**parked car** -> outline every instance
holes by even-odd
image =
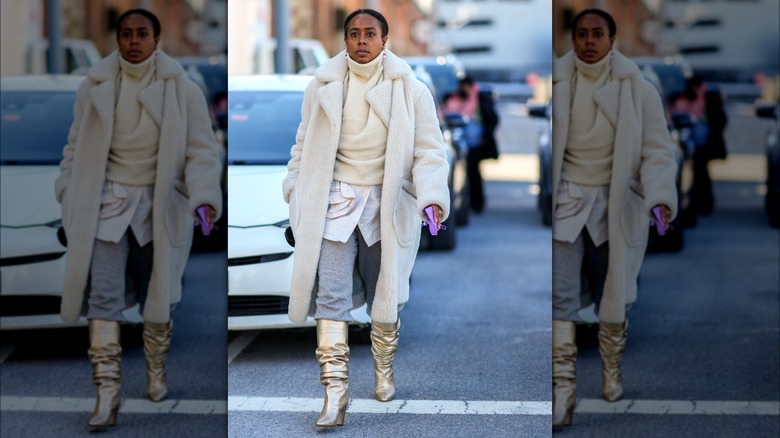
[[[458,91],[459,87],[459,81],[466,76],[465,70],[461,62],[453,55],[444,55],[433,57],[408,57],[402,58],[414,69],[421,66],[430,76],[437,94],[438,99],[441,103],[445,102],[447,97],[451,94]]]
[[[218,143],[222,145],[221,156],[223,160],[225,159],[227,143],[227,114],[216,104],[222,95],[227,100],[227,61],[225,56],[220,56],[186,57],[177,57],[176,59],[183,67],[189,79],[196,83],[201,89],[205,95],[212,123]],[[223,214],[216,224],[214,229],[209,236],[204,236],[199,227],[195,228],[193,239],[193,251],[221,251],[226,248],[227,240],[227,209],[223,207]],[[223,205],[227,205],[225,181],[225,175],[222,179],[223,197]]]
[[[76,91],[83,76],[38,76],[4,77],[0,85],[0,329],[53,328],[67,326],[59,316],[66,256],[65,247],[58,237],[61,226],[61,209],[54,196],[54,183],[59,174],[59,165],[72,121]],[[123,312],[128,322],[141,323],[137,305]],[[86,325],[87,321],[82,318],[77,325]]]
[[[674,252],[682,250],[684,246],[684,228],[695,225],[696,212],[690,207],[690,190],[693,178],[693,168],[692,159],[695,146],[693,142],[691,130],[693,125],[692,121],[687,114],[675,114],[670,111],[671,97],[683,91],[685,87],[685,81],[693,74],[683,57],[659,57],[633,58],[637,63],[644,78],[654,86],[660,95],[662,101],[670,135],[675,146],[674,152],[677,169],[675,183],[678,195],[677,217],[671,222],[664,236],[659,235],[655,227],[651,225],[649,233],[647,252]]]
[[[290,246],[284,236],[284,231],[289,225],[289,209],[283,198],[281,188],[299,124],[304,90],[313,77],[291,75],[271,76],[233,76],[228,79],[229,108],[228,112],[231,143],[228,153],[229,218],[228,225],[228,330],[234,330],[315,326],[315,321],[310,318],[303,324],[292,323],[287,317],[293,262],[294,248]],[[364,306],[351,312],[355,323],[365,333],[368,329],[370,321]]]
[[[770,225],[774,227],[780,227],[780,116],[780,102],[773,105],[760,105],[756,107],[756,116],[774,120],[767,132],[766,143],[767,171],[767,180],[766,184],[767,188],[765,198],[765,208]]]
[[[81,39],[70,39],[66,38],[61,40],[61,46],[63,50],[63,60],[65,73],[81,75],[85,75],[88,70],[102,58],[100,53],[95,45],[91,40]],[[27,45],[25,72],[28,74],[47,74],[47,58],[49,43],[47,39],[35,39]]]
[[[636,57],[632,58],[647,79],[648,71],[653,72],[657,78],[662,94],[662,99],[666,106],[669,104],[669,98],[674,94],[683,92],[686,86],[686,81],[694,75],[691,67],[687,60],[679,54],[670,56],[658,56]]]
[[[538,186],[539,190],[538,197],[537,206],[541,213],[542,223],[548,226],[552,226],[552,177],[551,173],[552,167],[552,103],[544,105],[528,105],[528,115],[538,119],[537,127],[537,149],[539,165],[539,173]]]
[[[290,47],[292,51],[291,67],[293,72],[304,75],[312,75],[318,67],[330,58],[323,45],[318,40],[310,39],[290,39]],[[271,74],[276,73],[275,59],[276,45],[276,39],[262,39],[255,44],[254,53],[254,58],[252,64],[252,71],[257,74]]]
[[[219,55],[217,56],[205,56],[177,57],[176,60],[182,65],[185,70],[194,69],[198,71],[204,80],[207,92],[207,101],[211,106],[217,96],[227,91],[227,60],[225,55]]]
[[[434,83],[427,70],[419,65],[413,68],[413,73],[417,79],[424,83],[433,96],[443,137],[450,170],[448,177],[448,186],[450,193],[451,210],[450,217],[445,223],[446,229],[440,230],[436,237],[430,236],[426,233],[421,233],[421,249],[442,250],[451,250],[455,248],[457,240],[457,228],[468,224],[470,216],[470,209],[468,183],[466,172],[466,157],[468,146],[464,134],[464,122],[462,118],[444,115],[443,105],[438,96]]]

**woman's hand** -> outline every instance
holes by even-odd
[[[666,205],[660,204],[653,207],[656,208],[660,208],[662,215],[661,213],[661,218],[664,229],[665,232],[669,229],[669,225],[671,217],[671,210]]]
[[[207,204],[203,204],[197,208],[203,207],[206,213],[206,222],[208,226],[209,231],[213,230],[214,220],[216,213],[213,207]],[[195,216],[197,221],[199,222],[202,220],[196,211]]]
[[[441,207],[435,204],[432,204],[431,207],[433,208],[434,214],[434,222],[437,226],[437,230],[441,230],[441,225],[443,213],[443,211]]]

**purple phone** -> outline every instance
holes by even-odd
[[[652,208],[652,212],[655,219],[655,223],[657,232],[659,236],[664,236],[666,231],[663,220],[663,216],[660,206],[655,206],[657,207]]]
[[[424,210],[428,218],[427,223],[431,236],[436,236],[438,233],[438,229],[435,222],[434,217],[433,206],[429,206],[424,208]]]
[[[202,233],[204,236],[208,236],[210,233],[210,227],[207,219],[207,215],[206,210],[204,206],[201,206],[196,209],[198,215]]]

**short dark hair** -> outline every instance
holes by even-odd
[[[118,40],[120,36],[121,26],[124,20],[131,15],[137,14],[146,17],[152,23],[153,29],[153,36],[158,37],[161,33],[161,27],[159,19],[151,12],[147,10],[138,8],[136,9],[131,9],[127,11],[120,15],[116,22],[116,35]]]
[[[596,15],[604,19],[607,23],[609,31],[609,37],[615,37],[617,29],[615,20],[613,18],[610,14],[603,10],[595,8],[590,8],[584,10],[579,13],[573,18],[571,26],[572,32],[572,39],[574,39],[576,32],[578,22],[587,15]]]
[[[382,33],[381,37],[387,36],[389,32],[389,29],[387,21],[383,15],[376,10],[364,8],[356,10],[349,15],[346,19],[344,23],[344,33],[345,39],[347,36],[349,23],[358,15],[365,14],[371,15],[379,21]]]

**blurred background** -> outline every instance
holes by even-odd
[[[593,325],[581,324],[578,328],[578,403],[570,436],[624,437],[639,433],[649,436],[777,436],[780,432],[778,402],[780,395],[780,235],[780,158],[778,110],[780,75],[780,2],[773,0],[554,0],[552,12],[554,56],[559,56],[572,49],[571,19],[584,8],[601,8],[612,14],[617,24],[616,49],[636,62],[644,78],[655,86],[663,101],[677,160],[678,216],[665,236],[660,236],[651,227],[648,251],[639,279],[638,299],[628,316],[630,323],[623,370],[626,391],[622,402],[607,405],[599,396],[599,353]],[[701,112],[685,110],[688,99],[705,101]],[[582,318],[595,324],[596,316],[585,311]],[[703,399],[715,409],[697,409]]]
[[[0,3],[0,190],[0,329],[0,392],[0,436],[76,436],[86,432],[87,417],[94,407],[95,390],[87,357],[88,338],[85,319],[74,326],[64,325],[58,314],[66,255],[64,243],[58,239],[61,211],[54,197],[53,185],[72,121],[76,90],[91,66],[117,49],[115,21],[127,9],[144,8],[153,12],[161,22],[162,32],[159,47],[182,64],[188,77],[200,87],[211,109],[212,125],[219,142],[225,143],[218,115],[226,97],[227,0],[5,0]],[[135,306],[124,313],[128,323],[123,326],[123,405],[116,436],[224,436],[226,429],[226,269],[226,218],[217,229],[207,238],[196,228],[193,249],[183,281],[183,299],[174,312],[175,328],[167,365],[171,405],[161,406],[144,399],[145,363],[138,310]],[[182,415],[171,415],[173,405],[183,408]]]
[[[252,436],[260,428],[271,436],[316,436],[310,421],[321,408],[322,387],[311,373],[316,336],[312,320],[294,325],[286,317],[294,249],[284,240],[283,231],[289,224],[289,211],[280,189],[298,126],[303,93],[319,65],[344,50],[344,19],[357,8],[373,8],[389,21],[388,49],[411,65],[413,76],[425,84],[434,98],[448,162],[452,212],[444,230],[434,237],[424,228],[411,281],[410,301],[404,306],[401,342],[394,367],[400,392],[388,411],[419,415],[380,415],[371,394],[371,357],[365,308],[354,310],[350,334],[350,395],[353,400],[347,422],[350,436],[373,436],[391,430],[394,436],[549,436],[550,428],[551,231],[543,222],[539,200],[540,149],[549,143],[549,119],[543,110],[549,100],[552,59],[552,12],[550,0],[433,1],[429,0],[230,0],[228,4],[228,150],[229,224],[228,247],[229,407],[228,420],[231,436]],[[448,102],[458,97],[464,77],[474,78],[477,88],[466,94],[480,101],[475,114],[448,112]],[[466,400],[480,401],[486,415],[437,415],[440,406],[452,406],[452,413],[470,414]],[[431,406],[420,410],[397,409],[407,401]],[[482,135],[471,138],[469,128],[482,126]],[[541,117],[530,117],[531,106],[541,107]],[[518,415],[493,414],[510,410]]]
[[[142,8],[152,10],[163,24],[163,29],[160,47],[171,56],[204,56],[225,54],[227,50],[227,29],[226,0],[174,0],[168,1],[146,0],[10,0],[2,3],[2,75],[85,72],[98,59],[116,49],[115,22],[121,13],[132,8]],[[48,65],[47,59],[50,40],[64,49],[62,66]]]

